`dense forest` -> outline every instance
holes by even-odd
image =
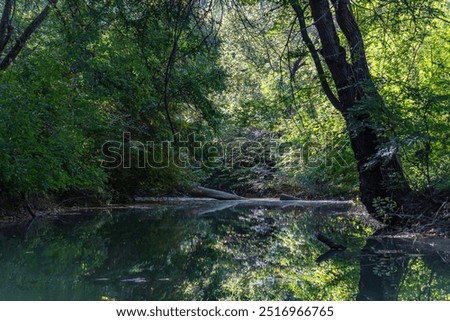
[[[371,214],[381,221],[398,223],[424,213],[434,220],[439,216],[448,221],[448,197],[450,189],[450,3],[446,0],[417,1],[365,0],[256,1],[220,0],[0,0],[0,206],[4,211],[27,207],[31,213],[60,204],[130,202],[137,195],[183,195],[199,184],[249,197],[265,197],[285,193],[304,198],[359,198]]]

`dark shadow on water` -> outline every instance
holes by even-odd
[[[415,300],[439,300],[448,299],[448,289],[439,287],[439,278],[450,279],[450,240],[444,239],[434,239],[390,236],[382,233],[377,233],[369,238],[361,252],[359,291],[356,300],[363,300],[390,301],[402,299]],[[447,290],[447,299],[444,295]]]

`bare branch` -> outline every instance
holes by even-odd
[[[300,67],[305,65],[305,63],[304,61],[305,55],[300,55],[293,64],[290,73],[290,78],[293,79],[294,79],[295,75],[297,71]]]

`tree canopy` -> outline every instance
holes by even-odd
[[[84,0],[5,0],[1,2],[0,41],[0,197],[2,206],[32,199],[64,200],[70,197],[88,197],[106,202],[131,199],[137,195],[156,195],[180,193],[199,183],[250,196],[269,196],[285,192],[306,197],[359,196],[369,212],[382,221],[398,223],[398,213],[411,214],[418,209],[436,211],[447,198],[449,191],[450,156],[449,144],[450,6],[447,0],[419,1],[362,0],[278,1],[171,0],[167,1],[111,0],[92,1]]]

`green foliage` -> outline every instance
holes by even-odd
[[[223,140],[215,143],[211,146],[218,146],[220,150],[219,161],[209,166],[209,177],[204,180],[205,184],[220,189],[232,191],[239,195],[251,197],[261,197],[275,192],[273,184],[273,180],[276,173],[275,165],[277,156],[278,140],[273,138],[270,134],[261,130],[254,128],[235,128],[228,130]],[[233,130],[240,130],[238,133]]]
[[[353,153],[348,142],[347,125],[325,98],[318,83],[315,67],[306,51],[289,3],[246,1],[231,9],[214,2],[180,1],[114,1],[114,5],[105,0],[92,2],[74,0],[59,3],[39,29],[29,40],[16,61],[0,75],[0,170],[0,187],[3,194],[48,194],[78,191],[113,194],[119,198],[142,194],[167,193],[182,189],[202,179],[212,185],[258,196],[286,190],[311,196],[353,194],[357,192],[358,180]],[[371,113],[372,125],[387,143],[378,150],[380,155],[399,150],[406,175],[414,189],[448,190],[450,181],[449,118],[449,10],[447,1],[435,0],[426,3],[361,0],[352,5],[365,41],[370,68],[385,102],[364,102],[360,108]],[[264,133],[261,152],[244,148],[241,159],[229,166],[211,169],[210,164],[195,164],[193,148],[197,142],[176,142],[176,137],[184,138],[194,134],[198,142],[239,144],[239,139],[253,133]],[[103,155],[105,142],[122,142],[124,133],[129,133],[132,141],[123,143],[125,149],[131,148],[130,168],[105,169],[99,166],[109,155]],[[21,3],[14,18],[17,37],[40,7]],[[144,154],[148,159],[154,154],[169,166],[162,168],[136,166]],[[176,148],[168,153],[141,147],[147,142],[173,142]],[[262,163],[257,158],[262,158],[272,143],[280,147],[270,162]],[[180,146],[190,150],[188,166],[183,165]],[[247,152],[254,156],[252,162],[246,162]],[[318,49],[321,43],[313,39]]]
[[[139,168],[137,157],[153,155],[153,149],[138,151],[134,146],[128,162],[132,165],[130,169],[122,164],[113,169],[101,168],[104,142],[123,143],[124,150],[134,142],[151,142],[174,141],[173,130],[182,137],[197,133],[199,138],[208,139],[218,127],[221,117],[210,96],[223,88],[224,73],[215,63],[218,57],[218,42],[215,38],[215,24],[209,25],[207,10],[191,2],[137,2],[132,6],[127,2],[119,1],[111,8],[108,1],[100,1],[90,4],[83,1],[69,1],[61,3],[43,27],[26,45],[34,50],[24,50],[21,57],[5,72],[1,73],[0,122],[0,143],[2,147],[0,187],[3,194],[43,194],[81,191],[99,193],[107,192],[119,198],[132,196],[138,193],[166,193],[186,186],[198,179],[195,171],[173,161],[176,150],[156,155],[167,167],[151,167]],[[123,134],[128,132],[133,142],[123,142]]]
[[[224,111],[231,120],[231,125],[224,135],[229,142],[235,139],[237,144],[243,132],[261,131],[271,138],[271,144],[279,147],[268,168],[229,168],[222,180],[229,179],[241,188],[251,191],[256,185],[270,193],[283,191],[311,196],[354,194],[357,188],[357,174],[343,119],[325,100],[320,88],[312,85],[316,80],[315,68],[308,59],[298,39],[291,34],[293,25],[291,9],[269,4],[263,6],[256,5],[240,8],[240,13],[228,12],[222,27],[227,36],[223,38],[221,61],[228,74],[227,88],[220,97]],[[262,179],[255,174],[261,171],[265,173],[270,172],[269,179]],[[292,76],[295,62],[299,69]],[[244,35],[240,31],[243,27],[247,31]],[[217,186],[227,186],[218,182]]]
[[[371,63],[371,70],[386,101],[386,110],[377,115],[385,117],[380,121],[388,125],[389,130],[386,134],[390,139],[390,144],[400,149],[404,168],[411,185],[416,189],[427,188],[441,190],[448,190],[450,162],[449,136],[449,86],[450,60],[448,38],[450,34],[450,28],[448,23],[449,9],[445,1],[432,1],[418,5],[413,5],[403,2],[370,1],[366,8],[358,7],[358,16],[366,41],[367,54]]]
[[[335,195],[352,194],[356,192],[357,188],[357,172],[345,127],[341,118],[336,112],[325,106],[316,106],[317,115],[313,116],[303,113],[303,122],[304,126],[295,130],[285,138],[293,142],[289,152],[285,154],[279,165],[280,170],[286,174],[293,177],[294,181],[298,184],[308,193],[315,195]]]
[[[354,157],[348,142],[347,125],[325,99],[317,80],[315,67],[306,53],[290,8],[273,4],[254,4],[246,2],[239,6],[238,13],[228,13],[224,22],[224,29],[227,36],[223,39],[222,63],[229,74],[226,93],[220,97],[225,111],[232,119],[232,127],[266,129],[288,147],[283,150],[277,163],[274,182],[289,182],[291,190],[303,190],[305,194],[325,195],[353,194],[357,191],[358,179]],[[381,147],[376,157],[385,157],[398,150],[402,158],[404,171],[413,189],[448,190],[450,168],[448,96],[449,54],[448,41],[450,29],[448,23],[449,10],[447,2],[438,0],[425,3],[386,1],[357,1],[352,5],[366,44],[366,52],[372,74],[385,101],[363,101],[354,112],[370,113],[371,125],[386,143]],[[362,124],[358,121],[349,121],[349,130],[357,132]],[[316,48],[320,48],[320,43],[314,39]]]
[[[2,192],[11,195],[22,193],[33,193],[37,194],[81,189],[100,192],[106,176],[98,167],[99,155],[96,155],[95,141],[93,135],[101,124],[101,117],[98,111],[90,105],[89,101],[80,96],[78,91],[72,89],[73,79],[67,67],[53,62],[64,58],[60,51],[55,50],[51,53],[39,51],[32,58],[17,65],[9,71],[1,75],[2,82],[0,98],[0,143],[2,150],[0,157],[1,177],[0,181]]]
[[[124,133],[130,133],[132,140],[145,144],[150,141],[158,144],[165,141],[175,141],[174,132],[182,138],[197,133],[197,137],[205,139],[210,136],[220,121],[220,115],[208,96],[222,89],[223,73],[216,65],[218,43],[202,30],[202,25],[195,26],[191,24],[202,13],[200,9],[181,2],[170,3],[158,3],[142,3],[131,9],[124,5],[121,12],[110,19],[114,28],[105,28],[96,41],[91,43],[84,49],[92,53],[88,68],[84,72],[86,80],[94,92],[101,94],[102,108],[108,121],[108,133],[104,140],[121,142]],[[132,196],[137,193],[166,193],[188,185],[196,179],[192,169],[176,162],[176,150],[157,155],[168,166],[163,168],[144,165],[145,168],[138,168],[138,155],[151,159],[155,150],[134,150],[129,161],[131,168],[117,168],[110,173],[110,185],[120,195]],[[183,17],[176,20],[177,11],[182,12]],[[207,41],[207,45],[202,45],[202,41]]]
[[[376,213],[379,217],[383,217],[388,214],[393,212],[397,209],[397,205],[395,201],[393,201],[390,197],[380,198],[382,197],[378,197],[373,200],[373,205],[376,211]]]

